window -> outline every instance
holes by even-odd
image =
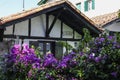
[[[86,0],[84,3],[84,11],[94,10],[95,8],[95,0]]]
[[[77,3],[76,5],[77,9],[81,10],[81,3]]]
[[[49,41],[30,41],[30,47],[32,45],[36,48],[40,47],[38,48],[40,48],[39,52],[40,50],[40,54],[43,54],[41,55],[45,54],[50,51],[54,54],[55,52],[55,44],[54,46],[55,42]]]

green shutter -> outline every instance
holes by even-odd
[[[84,4],[84,11],[88,11],[88,1],[85,1]]]
[[[92,0],[92,8],[94,11],[95,7],[95,0]]]

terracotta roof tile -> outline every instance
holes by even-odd
[[[118,12],[112,12],[114,13],[110,13],[98,16],[91,18],[95,24],[99,26],[100,27],[101,27],[106,24],[118,18]]]

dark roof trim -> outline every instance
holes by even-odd
[[[89,22],[88,20],[83,17],[85,16],[80,15],[77,11],[72,8],[71,7],[70,5],[66,4],[65,8],[67,9],[73,14],[80,20],[85,24],[89,27],[88,28],[94,31],[99,34],[102,32],[96,27],[96,26],[91,23],[90,24],[90,20]],[[70,8],[69,9],[69,7],[70,7]],[[72,9],[72,10],[71,11],[71,9]]]

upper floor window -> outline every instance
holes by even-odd
[[[94,10],[95,8],[95,0],[86,0],[84,3],[84,11]]]
[[[76,5],[77,9],[81,10],[81,3],[77,3]]]

